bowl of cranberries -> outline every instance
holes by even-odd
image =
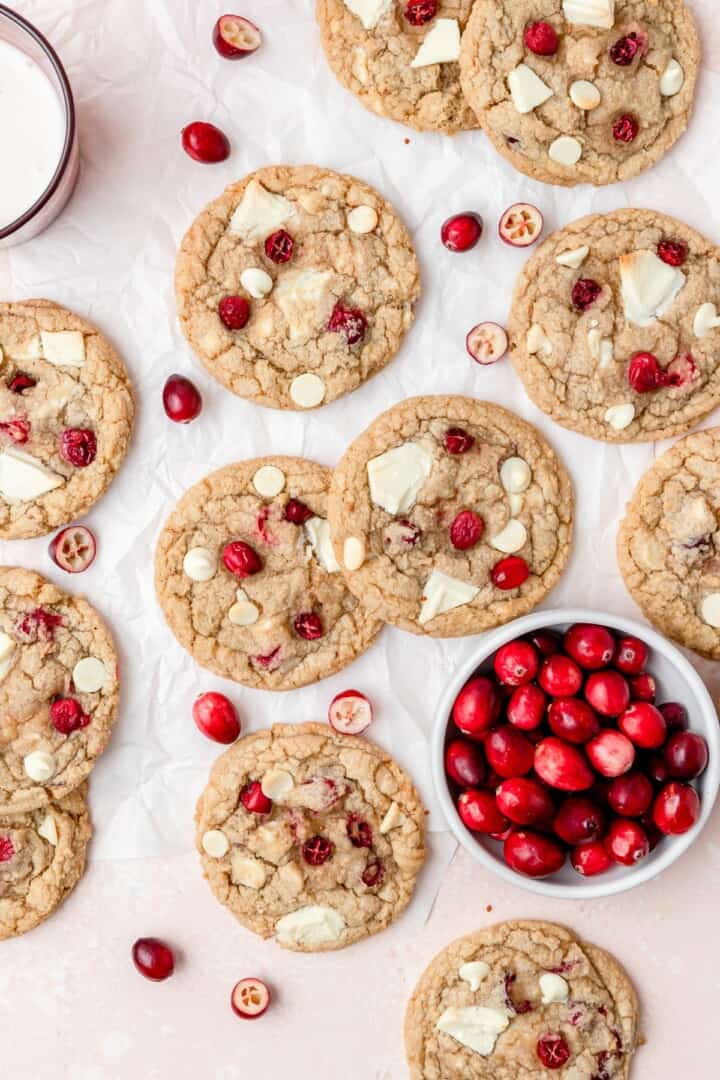
[[[514,621],[487,636],[480,650],[455,675],[439,703],[433,742],[433,774],[442,809],[456,838],[477,861],[509,881],[544,895],[582,899],[619,893],[656,877],[690,847],[711,813],[720,782],[720,731],[716,709],[699,675],[680,652],[657,632],[630,620],[596,612],[571,610],[537,613]]]

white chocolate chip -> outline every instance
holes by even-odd
[[[614,25],[615,19],[615,0],[563,0],[563,12],[568,22],[575,25],[586,25],[610,30]]]
[[[511,518],[508,522],[503,530],[489,541],[491,547],[506,554],[512,554],[522,549],[525,545],[527,541],[527,532],[525,526],[517,519]]]
[[[267,873],[261,861],[243,855],[238,850],[231,859],[231,877],[234,884],[257,890],[261,889],[267,880]]]
[[[229,225],[230,231],[237,233],[247,240],[264,241],[266,237],[296,217],[296,211],[292,203],[282,196],[270,192],[256,179],[252,179],[245,189],[242,199],[232,216]]]
[[[633,421],[635,417],[635,406],[631,403],[625,403],[612,406],[606,411],[604,418],[607,423],[615,430],[620,431],[628,427]]]
[[[552,343],[545,333],[543,329],[539,324],[535,323],[530,328],[527,335],[527,350],[532,355],[540,353],[547,356],[551,355],[553,350]]]
[[[422,487],[432,471],[433,458],[426,448],[418,443],[406,442],[367,462],[367,472],[372,502],[392,515],[408,512],[416,501]]]
[[[250,600],[244,589],[238,588],[236,591],[236,601],[231,607],[228,613],[228,619],[234,626],[243,627],[254,625],[258,620],[260,615],[260,608]]]
[[[526,461],[517,455],[505,460],[500,468],[500,477],[504,490],[509,493],[521,494],[527,490],[532,480],[532,472]]]
[[[685,76],[683,68],[675,58],[671,58],[660,79],[659,87],[661,95],[667,97],[671,97],[677,94],[683,87],[685,80]]]
[[[433,570],[424,587],[421,610],[417,621],[423,625],[442,614],[473,601],[479,592],[478,588],[464,581],[457,579],[438,570]]]
[[[214,858],[221,858],[226,855],[229,849],[229,841],[227,837],[221,830],[214,829],[205,832],[202,838],[202,846],[206,854]]]
[[[329,523],[326,519],[315,516],[305,522],[304,527],[312,551],[315,557],[324,570],[329,573],[337,573],[341,569],[337,561],[334,551]]]
[[[218,562],[216,554],[203,547],[195,547],[188,550],[183,560],[183,571],[192,581],[204,582],[212,579],[217,572]]]
[[[274,802],[280,802],[294,789],[294,781],[292,775],[281,769],[276,768],[268,771],[263,777],[261,781],[261,787],[263,794]]]
[[[380,826],[380,832],[383,836],[392,830],[401,826],[406,821],[406,817],[396,802],[392,802],[386,813]]]
[[[560,265],[573,269],[579,269],[589,254],[589,246],[583,245],[581,247],[562,253],[556,257],[556,262]]]
[[[577,80],[570,85],[569,95],[573,103],[582,110],[587,111],[591,111],[599,106],[601,99],[601,93],[595,84],[586,80]]]
[[[374,208],[366,205],[353,208],[347,215],[347,225],[351,232],[360,235],[368,234],[375,230],[378,223],[378,215]]]
[[[310,905],[299,909],[284,916],[275,925],[277,939],[281,944],[297,946],[315,946],[336,941],[341,937],[346,925],[345,920],[341,914],[334,909],[326,906]]]
[[[282,492],[285,486],[286,478],[282,470],[273,465],[264,465],[256,471],[253,477],[253,484],[257,493],[266,498],[273,498]]]
[[[57,766],[55,757],[52,753],[43,751],[33,751],[24,757],[23,764],[25,772],[30,779],[38,783],[45,783],[54,775]]]
[[[418,68],[440,63],[457,61],[460,55],[461,37],[458,19],[438,18],[432,28],[427,34],[421,44],[415,57],[410,64],[411,68]]]
[[[702,617],[705,623],[714,628],[720,628],[720,593],[712,593],[705,597],[702,602],[701,609]]]
[[[508,501],[512,517],[516,517],[521,512],[524,502],[523,495],[515,493],[508,493]]]
[[[41,331],[41,339],[43,354],[46,361],[57,366],[83,367],[86,359],[86,354],[83,334],[79,331],[65,331],[53,332]]]
[[[14,448],[7,448],[0,453],[0,494],[9,503],[20,503],[35,499],[65,484],[65,479],[29,454]]]
[[[619,260],[620,266],[621,287],[625,316],[628,321],[640,327],[647,327],[668,310],[686,282],[686,277],[680,270],[664,262],[652,250],[642,250],[621,256]]]
[[[482,981],[490,974],[491,968],[485,961],[473,961],[464,964],[459,968],[458,973],[460,979],[468,983],[472,992],[475,993],[479,988]]]
[[[34,335],[19,345],[12,348],[6,348],[7,353],[12,359],[19,360],[37,360],[42,358],[42,349],[40,335]]]
[[[343,0],[345,7],[359,18],[363,26],[367,30],[371,30],[375,28],[382,17],[390,8],[394,0]]]
[[[320,405],[324,399],[326,392],[326,387],[321,378],[312,373],[303,373],[294,379],[290,387],[290,395],[294,403],[302,408],[312,408]]]
[[[43,819],[37,829],[38,835],[44,839],[53,846],[57,846],[58,842],[58,835],[56,823],[52,813],[48,813]]]
[[[344,565],[347,570],[354,571],[360,568],[364,563],[366,556],[366,547],[364,542],[361,538],[353,537],[348,537],[345,541],[343,549],[343,559]]]
[[[715,304],[711,303],[704,303],[697,311],[694,319],[693,330],[695,337],[702,338],[712,330],[720,327],[720,318]]]
[[[274,283],[272,277],[265,271],[259,268],[248,268],[241,273],[240,281],[242,286],[253,298],[260,299],[267,297],[272,291]]]
[[[4,632],[0,631],[0,680],[6,676],[12,664],[12,659],[16,646],[16,642]]]
[[[468,1007],[450,1007],[445,1010],[435,1025],[438,1030],[448,1035],[464,1046],[483,1056],[488,1057],[493,1053],[498,1036],[509,1027],[510,1015],[509,1010],[480,1006],[470,1006]]]
[[[580,159],[582,155],[582,144],[575,138],[571,136],[559,136],[550,146],[548,152],[549,158],[558,164],[569,167],[575,165]]]
[[[368,56],[367,51],[361,46],[356,46],[353,51],[352,55],[351,70],[352,75],[364,86],[369,81]]]
[[[276,284],[273,295],[273,302],[280,310],[285,318],[289,340],[294,345],[304,344],[322,328],[326,327],[336,301],[332,286],[338,280],[334,270],[325,270],[310,266],[285,272]]]
[[[82,693],[93,693],[101,690],[106,683],[107,673],[104,663],[95,657],[86,657],[76,663],[73,669],[73,682],[76,690]]]
[[[513,104],[517,112],[524,115],[529,113],[553,96],[553,91],[526,63],[522,63],[508,74],[508,82]]]
[[[551,972],[546,972],[541,975],[539,979],[539,984],[542,997],[542,1004],[565,1003],[569,1000],[569,987],[567,981],[559,975]]]

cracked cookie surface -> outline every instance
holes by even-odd
[[[297,951],[323,951],[345,947],[387,927],[406,908],[425,858],[425,810],[411,780],[384,750],[360,736],[341,736],[324,724],[307,723],[279,726],[244,737],[217,760],[196,811],[197,843],[205,876],[218,900],[249,930]],[[255,799],[255,811],[247,808],[248,790]]]
[[[673,218],[651,210],[629,209],[584,218],[551,235],[526,264],[516,284],[509,323],[512,360],[531,399],[557,422],[580,433],[611,442],[652,441],[684,433],[720,403],[720,366],[716,360],[720,335],[720,251],[699,233]]]
[[[561,185],[588,183],[599,185],[625,181],[657,162],[686,130],[692,109],[700,56],[698,36],[690,12],[680,0],[622,0],[604,5],[556,0],[477,0],[462,41],[461,68],[463,93],[498,151],[520,171],[540,181]],[[541,56],[527,48],[524,35],[527,25],[539,21],[547,22],[557,34],[557,51]],[[592,23],[591,8],[614,11],[604,26],[589,25],[571,14],[585,7]]]
[[[372,643],[381,626],[348,590],[334,558],[327,520],[327,500],[331,470],[303,458],[267,457],[230,465],[208,476],[185,494],[163,529],[156,552],[156,589],[166,620],[178,640],[202,666],[242,684],[261,689],[289,690],[323,679],[349,664]],[[230,571],[223,556],[227,546],[247,545],[256,556],[255,571],[244,577]]]
[[[311,409],[352,391],[381,369],[395,356],[412,321],[419,290],[419,267],[409,235],[392,206],[370,186],[354,178],[314,166],[280,166],[261,169],[231,186],[201,213],[182,241],[176,268],[176,290],[180,323],[186,338],[211,374],[234,393],[266,406],[283,409]],[[230,297],[241,308],[221,317],[221,305]]]
[[[710,659],[720,660],[720,427],[689,435],[677,443],[657,460],[640,481],[629,503],[618,533],[617,545],[618,561],[626,586],[647,617],[661,632]]]
[[[448,637],[479,633],[527,612],[540,602],[556,583],[568,558],[572,531],[573,497],[569,477],[551,447],[532,426],[500,406],[464,397],[434,396],[408,399],[384,413],[351,445],[334,473],[329,504],[331,530],[338,560],[344,564],[347,582],[371,614],[417,634]],[[525,562],[526,579],[516,587],[502,589],[493,580],[493,575],[508,558]],[[348,555],[356,556],[349,570]]]
[[[411,1080],[540,1080],[552,1073],[577,1080],[626,1080],[638,1042],[638,1003],[633,986],[621,966],[605,951],[581,941],[563,927],[543,922],[515,921],[495,925],[457,940],[436,956],[421,978],[407,1008],[404,1036]]]
[[[463,96],[460,84],[459,41],[472,9],[472,0],[442,0],[437,4],[436,15],[426,22],[415,25],[406,17],[407,0],[381,0],[368,6],[374,9],[372,16],[363,21],[344,0],[317,0],[316,15],[326,56],[334,73],[344,87],[354,93],[365,107],[381,116],[396,120],[422,131],[437,131],[449,134],[478,127],[478,121]],[[437,28],[439,19],[457,22],[458,55],[455,59],[416,67],[411,66],[423,43]]]
[[[110,633],[98,614],[82,596],[70,596],[34,572],[18,568],[0,567],[0,814],[23,812],[45,806],[79,787],[108,743],[117,714],[119,689],[116,653]]]
[[[86,800],[88,786],[84,785],[62,799],[34,811],[0,816],[0,941],[26,933],[50,916],[75,886],[85,870],[86,851],[92,832]]]
[[[90,322],[47,300],[0,303],[0,539],[26,538],[42,535],[81,516],[104,494],[124,459],[131,436],[135,404],[127,370],[115,350]]]

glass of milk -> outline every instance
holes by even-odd
[[[73,190],[79,170],[79,151],[73,97],[67,75],[54,49],[34,27],[12,9],[0,4],[0,180],[0,248],[27,241],[45,229],[63,209]]]

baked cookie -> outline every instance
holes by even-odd
[[[246,928],[289,949],[312,952],[342,948],[386,928],[407,906],[425,858],[423,804],[409,777],[383,749],[359,736],[341,736],[324,724],[306,723],[297,725],[279,725],[243,738],[217,760],[196,811],[197,841],[205,876],[217,898]]]
[[[419,289],[419,268],[410,237],[393,208],[373,188],[353,178],[314,166],[263,168],[230,187],[200,214],[181,243],[176,270],[176,290],[180,322],[185,336],[210,373],[234,393],[269,407],[300,410],[319,406],[355,389],[392,360],[413,320]]]
[[[628,589],[647,617],[664,634],[710,659],[720,660],[720,427],[692,434],[681,440],[657,460],[641,480],[629,503],[618,534],[617,548],[619,565]]]
[[[87,786],[83,785],[58,802],[52,802],[40,809],[0,817],[0,941],[28,932],[49,917],[75,886],[84,872],[87,848],[92,830],[86,802]]]
[[[334,555],[327,518],[327,501],[331,474],[328,468],[302,458],[268,457],[227,466],[204,479],[186,493],[167,522],[158,542],[155,565],[157,594],[170,628],[180,642],[202,666],[250,687],[286,691],[311,683],[341,670],[369,647],[381,627],[348,590]]]
[[[617,962],[607,952],[579,940],[561,926],[543,922],[514,921],[495,925],[455,941],[435,958],[422,976],[406,1010],[405,1037],[411,1080],[542,1080],[552,1073],[575,1080],[626,1080],[638,1042],[638,1002],[631,981]]]
[[[381,415],[350,447],[334,473],[329,504],[329,515],[336,556],[343,566],[347,582],[368,613],[414,633],[442,637],[476,634],[530,611],[556,583],[569,556],[574,500],[569,476],[549,445],[533,427],[500,406],[464,397],[434,396],[408,399]]]
[[[66,594],[34,572],[18,568],[0,567],[0,815],[26,812],[42,808],[77,788],[86,778],[108,742],[116,718],[119,693],[117,660],[110,633],[96,611],[81,597]]]
[[[329,64],[342,85],[355,94],[364,106],[381,116],[396,120],[422,131],[437,131],[449,134],[478,127],[478,120],[461,93],[459,64],[461,36],[472,10],[473,0],[317,0],[316,11],[322,42]]]
[[[526,264],[515,289],[509,324],[513,362],[531,399],[560,424],[577,432],[610,442],[655,441],[685,432],[720,404],[720,366],[717,359],[720,340],[720,250],[688,226],[655,211],[627,209],[604,215],[590,215],[551,235]]]
[[[0,304],[0,539],[13,539],[40,536],[83,515],[105,492],[123,461],[130,440],[134,414],[134,400],[128,374],[116,351],[93,325],[69,311],[45,299]]]
[[[583,183],[603,185],[627,180],[656,163],[686,130],[692,110],[700,56],[698,36],[689,10],[678,0],[477,0],[462,41],[461,72],[463,92],[497,150],[520,171],[535,179],[562,186]]]

